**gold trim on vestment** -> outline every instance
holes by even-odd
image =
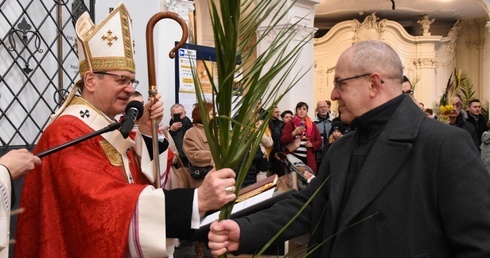
[[[108,142],[105,140],[101,140],[100,143],[107,157],[112,165],[122,167],[123,165],[123,160],[122,156],[117,150],[117,149]],[[83,105],[87,106],[110,123],[116,122],[106,116],[106,115],[96,108],[89,102],[83,98],[78,96],[75,96],[70,102],[67,106],[78,105]]]
[[[114,57],[110,58],[93,58],[91,61],[93,71],[101,71],[122,70],[135,71],[135,64],[133,59],[121,57],[117,58]],[[80,62],[80,73],[82,74],[89,70],[87,59]]]
[[[119,153],[110,143],[105,140],[101,140],[103,141],[100,141],[101,147],[103,148],[106,155],[110,162],[113,166],[118,166],[122,167],[123,166],[123,162],[122,157]]]

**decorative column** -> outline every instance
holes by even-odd
[[[279,105],[280,110],[290,109],[294,112],[294,108],[299,101],[304,101],[310,106],[309,111],[309,116],[313,117],[316,105],[315,98],[315,87],[314,83],[315,79],[314,68],[314,48],[313,35],[317,29],[313,27],[314,17],[319,0],[298,0],[294,4],[289,11],[283,23],[277,25],[277,32],[286,26],[292,26],[296,21],[301,20],[296,26],[301,26],[298,33],[290,44],[289,49],[293,50],[295,44],[300,44],[300,41],[311,34],[311,41],[304,45],[297,62],[295,66],[289,74],[285,84],[291,83],[294,79],[295,75],[306,73],[303,77],[291,90],[283,99]],[[265,39],[259,44],[257,51],[259,56],[268,46],[271,40]],[[264,32],[265,28],[259,28],[257,32],[260,36]],[[266,36],[271,39],[275,37],[274,33],[270,33]],[[271,13],[271,17],[277,13]],[[293,0],[288,3],[293,4]],[[327,95],[323,99],[329,98]]]
[[[440,95],[439,89],[434,86],[438,85],[435,72],[438,64],[438,62],[435,56],[434,42],[424,44],[420,44],[419,46],[428,50],[427,53],[417,53],[419,57],[414,59],[412,64],[415,68],[416,72],[416,81],[411,83],[415,84],[414,96],[417,101],[424,103],[425,108],[432,108],[434,101],[439,99]],[[446,85],[439,85],[444,88]]]
[[[158,28],[158,35],[155,35],[155,50],[157,73],[157,79],[158,91],[162,96],[162,100],[164,104],[165,113],[161,125],[168,125],[170,109],[172,105],[176,103],[175,77],[175,59],[170,59],[168,56],[169,51],[175,46],[175,41],[180,41],[182,34],[182,30],[178,23],[169,19],[164,19],[157,24]],[[171,11],[176,13],[186,21],[189,29],[188,43],[193,43],[194,38],[193,34],[194,32],[193,11],[195,10],[194,5],[194,1],[182,0],[160,0],[160,9],[163,11]],[[188,114],[191,112],[187,110]]]
[[[189,29],[189,33],[188,42],[195,44],[195,30],[194,15],[193,13],[195,9],[194,5],[194,1],[184,0],[164,0],[163,3],[164,6],[163,9],[164,10],[170,11],[176,13],[185,20],[187,24]]]
[[[424,106],[432,108],[432,104],[434,103],[434,99],[438,100],[440,94],[437,90],[435,91],[437,85],[441,86],[436,77],[436,69],[439,63],[439,61],[436,56],[436,45],[439,44],[442,38],[441,36],[431,36],[430,29],[431,24],[434,23],[435,19],[430,19],[428,14],[424,14],[421,19],[417,21],[421,27],[422,36],[417,36],[414,38],[415,42],[415,56],[413,59],[412,64],[415,68],[417,81],[411,81],[415,88],[414,95],[418,102],[424,103]]]

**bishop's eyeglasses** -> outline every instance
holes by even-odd
[[[98,72],[92,72],[96,74],[109,75],[115,77],[117,77],[116,81],[122,85],[127,86],[131,84],[135,89],[139,83],[140,82],[136,79],[131,79],[131,78],[124,75],[122,75],[106,72],[100,71],[96,71]]]

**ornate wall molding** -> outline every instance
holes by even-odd
[[[314,35],[318,29],[318,28],[311,27],[299,25],[296,26],[296,27],[299,31],[297,34],[297,39],[302,39],[310,37],[313,38],[314,36]]]
[[[440,96],[438,86],[444,84],[447,79],[446,74],[446,70],[451,70],[445,66],[441,67],[441,59],[451,58],[439,53],[445,48],[440,44],[444,41],[442,36],[429,35],[417,36],[411,35],[407,31],[401,24],[394,21],[378,18],[374,13],[367,16],[362,23],[356,20],[349,20],[340,22],[330,29],[330,31],[322,37],[315,40],[315,60],[317,67],[324,67],[322,73],[318,73],[317,68],[314,73],[321,76],[315,78],[315,88],[318,95],[324,96],[330,93],[334,86],[332,82],[332,78],[327,77],[334,74],[325,72],[327,68],[334,67],[336,62],[343,50],[361,41],[370,40],[380,40],[384,41],[391,46],[400,56],[403,66],[404,74],[407,75],[413,84],[422,85],[425,87],[418,87],[415,96],[418,101],[426,103],[431,103]],[[457,32],[455,28],[453,37],[456,38]],[[434,88],[427,86],[431,84]],[[440,81],[439,77],[444,78]]]
[[[322,65],[318,65],[317,61],[314,65],[315,76],[317,83],[318,90],[322,91],[328,94],[328,90],[327,88],[329,83],[332,83],[334,76],[335,66],[331,67],[327,67]]]
[[[429,36],[432,34],[429,32],[431,24],[434,23],[435,19],[430,20],[428,14],[424,14],[426,15],[423,15],[422,19],[418,20],[417,23],[419,23],[421,27],[422,31],[422,35],[425,36]]]
[[[176,13],[185,20],[188,25],[189,25],[189,14],[195,10],[194,2],[193,1],[183,0],[165,0],[164,2],[165,8],[166,10],[171,11]]]
[[[447,43],[446,44],[446,53],[449,55],[454,56],[457,42],[456,42],[462,27],[462,24],[460,20],[459,20],[455,22],[455,23],[448,33],[447,38],[449,39]]]
[[[353,20],[354,24],[352,28],[354,32],[354,35],[352,39],[354,43],[356,43],[367,40],[384,40],[384,34],[387,20],[385,19],[378,21],[380,18],[376,17],[376,13],[372,13],[372,14],[366,17],[362,23],[357,20]]]
[[[478,39],[476,40],[467,40],[465,43],[468,48],[474,48],[479,49],[484,48],[485,43],[485,39]]]
[[[438,63],[437,59],[433,58],[418,58],[413,61],[414,66],[417,68],[432,68],[436,67],[437,63]]]
[[[453,67],[455,62],[456,54],[457,41],[460,35],[460,33],[462,26],[462,22],[458,19],[454,24],[453,26],[448,33],[446,37],[444,37],[442,41],[443,45],[443,47],[441,51],[440,60],[440,64],[443,66],[448,66]]]

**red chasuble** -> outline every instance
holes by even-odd
[[[131,170],[135,183],[128,183],[122,163],[118,161],[119,154],[100,135],[93,138],[49,155],[42,159],[42,164],[26,176],[21,198],[21,205],[26,211],[20,215],[16,232],[15,257],[125,257],[128,249],[128,229],[140,192],[148,185],[132,155],[133,151],[128,152]],[[44,132],[36,148],[35,153],[55,147],[94,131],[75,116],[65,115],[55,120]]]

